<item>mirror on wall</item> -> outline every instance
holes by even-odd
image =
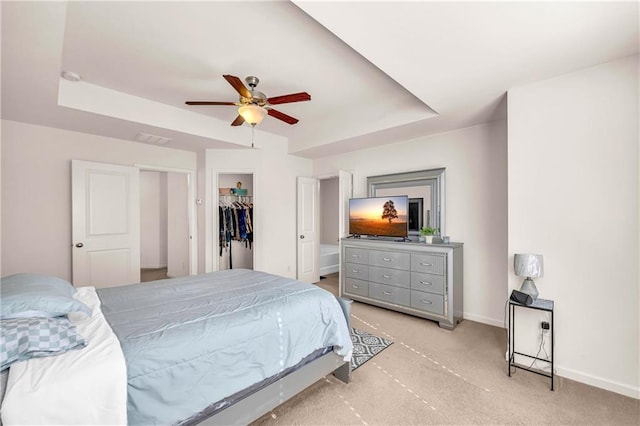
[[[401,195],[407,195],[409,199],[409,236],[418,236],[420,228],[424,226],[440,229],[437,235],[446,235],[445,224],[445,168],[434,169],[367,177],[369,196],[374,197]]]

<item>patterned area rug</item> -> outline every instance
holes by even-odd
[[[351,361],[351,365],[352,371],[356,369],[372,358],[393,343],[393,341],[379,337],[358,329],[351,327],[351,337],[353,344],[353,355]]]

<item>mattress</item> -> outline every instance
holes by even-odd
[[[130,424],[175,424],[190,418],[211,405],[295,366],[311,353],[329,347],[346,359],[350,357],[352,345],[347,324],[337,299],[330,293],[316,286],[291,279],[256,271],[234,269],[214,273],[98,290],[105,316],[120,341],[127,365],[128,387],[127,415]]]

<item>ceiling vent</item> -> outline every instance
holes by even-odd
[[[162,145],[172,140],[173,139],[165,137],[149,134],[143,133],[139,133],[135,136],[135,140],[141,142],[156,144]]]

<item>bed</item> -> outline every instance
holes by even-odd
[[[347,305],[317,286],[261,272],[235,269],[208,274],[96,290],[91,319],[101,318],[108,324],[121,348],[126,370],[124,381],[126,420],[129,424],[196,424],[206,420],[208,424],[248,424],[331,372],[344,381],[349,382],[352,344],[349,333]],[[89,334],[87,348],[71,351],[59,356],[33,359],[11,365],[1,419],[14,423],[26,423],[20,412],[32,404],[24,398],[35,393],[29,384],[42,379],[42,371],[57,371],[67,357],[78,358],[93,345]],[[80,379],[81,391],[70,394],[68,404],[82,407],[79,399],[93,381]],[[57,382],[66,382],[72,374],[81,376],[76,359],[66,365],[70,372],[58,372]],[[53,392],[64,396],[67,389],[58,383],[42,386],[43,399]],[[110,383],[115,394],[122,391],[122,383]],[[81,320],[77,320],[78,332],[88,332]],[[113,423],[121,423],[122,403]],[[78,319],[82,314],[75,312],[68,315],[71,320]],[[91,291],[82,288],[77,291],[83,297]],[[60,400],[50,409],[60,412]],[[94,370],[106,370],[102,361]],[[74,423],[54,417],[57,423]],[[86,402],[95,404],[93,394]],[[105,423],[103,414],[96,422]],[[109,370],[119,370],[116,363]]]
[[[320,244],[320,275],[323,276],[334,273],[337,273],[339,270],[339,246],[331,244]]]

